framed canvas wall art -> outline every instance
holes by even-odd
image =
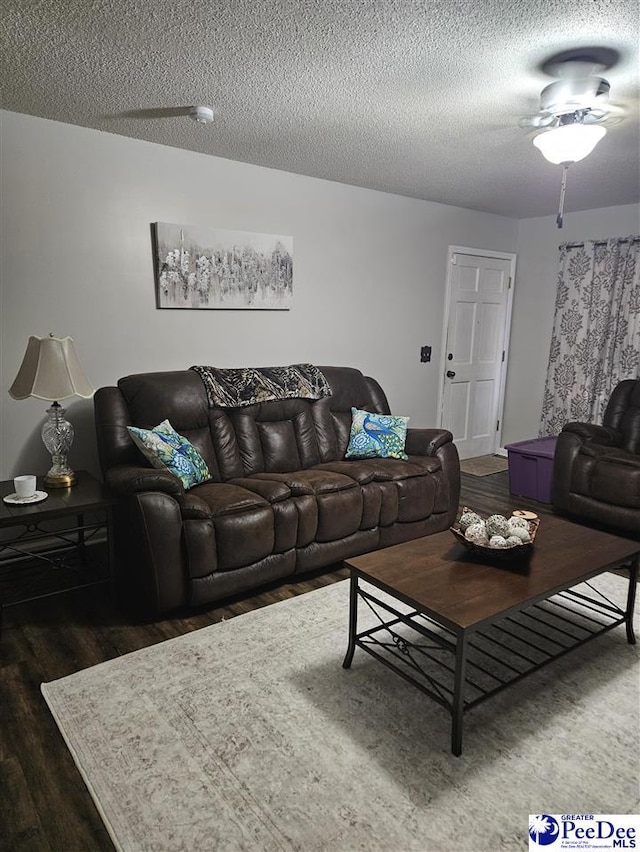
[[[289,310],[293,292],[293,238],[286,236],[207,228],[158,222],[152,226],[154,247],[156,302],[158,308],[183,309],[234,309]]]

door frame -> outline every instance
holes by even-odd
[[[501,365],[497,413],[500,427],[496,430],[493,453],[507,456],[502,444],[502,436],[504,421],[504,410],[506,378],[508,367],[509,347],[512,318],[513,296],[515,285],[516,261],[517,257],[515,253],[481,249],[451,245],[447,249],[447,267],[443,329],[440,360],[440,376],[438,394],[438,427],[442,427],[446,364],[446,360],[449,325],[449,308],[452,285],[452,274],[453,258],[455,254],[465,254],[478,257],[496,258],[510,261],[510,284],[508,289],[503,342],[504,359]]]

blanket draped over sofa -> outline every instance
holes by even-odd
[[[154,616],[181,607],[205,605],[286,577],[339,563],[346,558],[446,529],[456,518],[460,488],[459,458],[450,432],[440,429],[408,428],[405,449],[408,458],[345,458],[352,420],[352,407],[378,414],[390,414],[387,397],[377,381],[349,367],[318,367],[329,393],[315,375],[303,374],[303,381],[312,385],[319,398],[287,398],[256,402],[243,400],[229,407],[211,401],[198,370],[187,370],[133,375],[120,379],[117,387],[99,388],[94,397],[99,456],[105,480],[119,498],[114,511],[115,574],[122,603],[142,614]],[[179,479],[167,469],[153,469],[133,441],[127,426],[151,429],[166,420],[199,451],[212,477],[186,490]]]
[[[322,372],[316,367],[310,364],[299,364],[285,367],[255,368],[217,368],[209,366],[194,366],[190,368],[198,373],[204,384],[210,407],[238,407],[266,402],[270,400],[296,398],[313,399],[320,399],[332,393]]]

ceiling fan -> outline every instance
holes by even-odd
[[[611,48],[593,47],[570,50],[557,54],[544,62],[540,67],[543,72],[556,79],[541,91],[539,113],[521,118],[519,126],[541,130],[533,139],[533,143],[548,161],[563,166],[563,172],[557,226],[562,227],[568,165],[587,157],[606,133],[606,127],[621,120],[623,111],[621,107],[609,101],[610,83],[600,74],[615,65],[619,58],[618,52]]]
[[[622,113],[621,107],[609,101],[610,84],[601,74],[615,65],[618,60],[618,52],[610,48],[594,48],[576,49],[557,54],[544,62],[539,69],[555,79],[540,92],[540,109],[538,113],[521,119],[520,126],[536,128],[551,128],[565,125],[572,122],[579,122],[586,125],[618,122]]]

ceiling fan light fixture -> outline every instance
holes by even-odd
[[[541,133],[533,139],[533,143],[548,161],[555,164],[560,164],[577,162],[588,156],[606,133],[606,128],[596,125],[588,125],[580,123],[573,123],[560,126]]]

